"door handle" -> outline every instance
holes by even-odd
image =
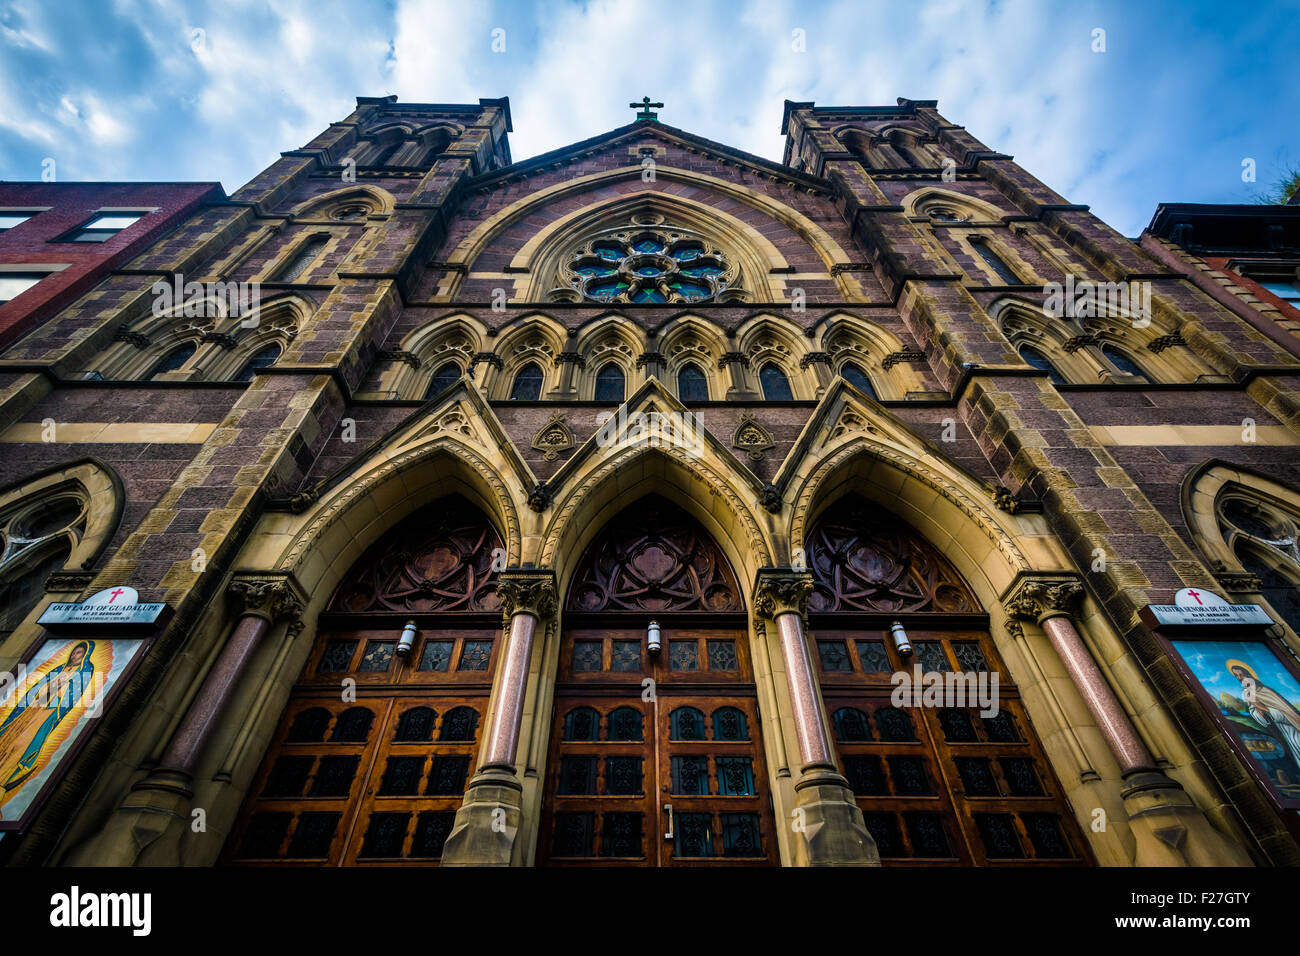
[[[674,840],[674,828],[673,805],[664,803],[663,808],[666,812],[668,817],[668,829],[664,836],[665,840]]]

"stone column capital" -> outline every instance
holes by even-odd
[[[811,572],[788,569],[762,568],[757,573],[755,587],[754,610],[761,618],[774,618],[785,613],[795,613],[802,619],[806,613],[808,599],[814,589],[814,580]]]
[[[511,618],[519,613],[528,614],[540,620],[549,620],[558,611],[558,596],[554,571],[550,569],[510,568],[501,573],[498,579],[497,592],[501,599],[504,621],[508,625]]]
[[[1075,574],[1063,573],[1021,574],[1002,596],[1002,604],[1011,618],[1038,621],[1046,617],[1063,615],[1073,616],[1085,594],[1084,586]]]
[[[287,619],[296,620],[301,616],[305,608],[305,596],[293,577],[287,573],[265,572],[237,572],[226,589],[233,602],[237,613],[241,616],[258,616],[273,624]]]

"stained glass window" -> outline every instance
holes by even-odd
[[[597,372],[594,400],[599,401],[623,401],[625,394],[625,377],[621,368],[613,363],[607,363]]]
[[[697,641],[693,640],[670,640],[670,650],[669,654],[671,671],[694,671],[698,669],[698,650]]]
[[[489,665],[492,643],[491,641],[465,641],[462,647],[458,670],[463,671],[486,671]]]
[[[1115,368],[1122,373],[1134,376],[1144,380],[1149,380],[1145,372],[1139,367],[1135,361],[1126,354],[1108,343],[1101,345],[1101,351],[1104,357],[1108,359]]]
[[[779,366],[772,363],[767,363],[760,369],[760,382],[765,401],[788,401],[794,398],[788,378]]]
[[[739,665],[735,642],[730,640],[708,640],[707,645],[709,669],[715,671],[734,671],[739,669]]]
[[[847,382],[874,399],[879,398],[871,381],[864,371],[855,364],[849,363],[842,367],[840,374]]]
[[[678,391],[678,397],[683,402],[697,402],[709,400],[707,380],[703,372],[696,365],[686,365],[679,372],[677,377]]]
[[[425,399],[432,398],[459,380],[461,376],[460,366],[453,362],[446,362],[436,370],[425,393]]]
[[[1021,280],[1000,256],[984,241],[978,241],[972,240],[971,244],[976,252],[990,267],[1005,285],[1021,285]]]
[[[510,400],[533,401],[540,399],[543,376],[541,368],[536,363],[528,363],[521,368],[516,375],[510,396]]]
[[[595,241],[574,253],[562,271],[561,281],[588,299],[651,304],[703,301],[714,298],[727,287],[728,263],[720,252],[709,247],[701,240],[677,237],[678,230],[621,233]]]
[[[281,352],[280,345],[272,344],[264,347],[250,358],[231,380],[235,382],[251,382],[256,375],[264,369],[274,364]]]
[[[188,343],[169,352],[154,368],[151,373],[151,377],[156,377],[163,374],[179,370],[194,354],[196,350],[196,344]]]
[[[1048,372],[1050,381],[1056,385],[1066,384],[1066,381],[1050,360],[1038,350],[1029,346],[1020,346],[1018,351],[1022,359],[1033,368]]]
[[[425,643],[417,669],[423,671],[445,671],[449,669],[454,642],[450,641],[431,641]]]

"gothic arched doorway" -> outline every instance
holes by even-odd
[[[317,638],[227,845],[226,859],[239,864],[356,865],[436,864],[475,765],[501,632],[494,558],[502,554],[500,537],[485,516],[465,499],[452,494],[400,523],[349,570],[318,621]],[[403,630],[409,621],[417,626],[408,653],[402,653]]]
[[[777,852],[743,598],[733,571],[716,544],[690,516],[663,499],[652,495],[633,504],[606,527],[584,554],[568,591],[539,845],[539,861],[545,864],[687,865],[776,863]],[[650,651],[647,627],[657,622],[662,650]]]
[[[808,608],[823,696],[840,760],[884,865],[1078,864],[1088,862],[1088,849],[1028,719],[1019,695],[990,638],[987,617],[969,588],[938,552],[901,521],[860,497],[849,495],[832,505],[814,523],[805,540],[807,561],[816,583]],[[919,682],[921,696],[901,695],[894,707],[893,692],[917,686],[916,667],[946,684],[941,693],[931,676]],[[901,653],[891,625],[901,623],[912,653]],[[958,687],[962,688],[964,706],[951,706]],[[896,674],[906,674],[910,682],[895,684]]]

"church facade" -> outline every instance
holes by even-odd
[[[257,866],[530,865],[1236,866],[1297,864],[1300,802],[1300,362],[1279,330],[1263,330],[919,100],[856,108],[786,102],[784,162],[774,163],[662,123],[648,98],[629,125],[529,160],[511,161],[509,103],[410,104],[360,97],[355,111],[227,197],[218,195],[0,355],[0,667],[13,677],[0,708],[0,859],[9,865]]]

